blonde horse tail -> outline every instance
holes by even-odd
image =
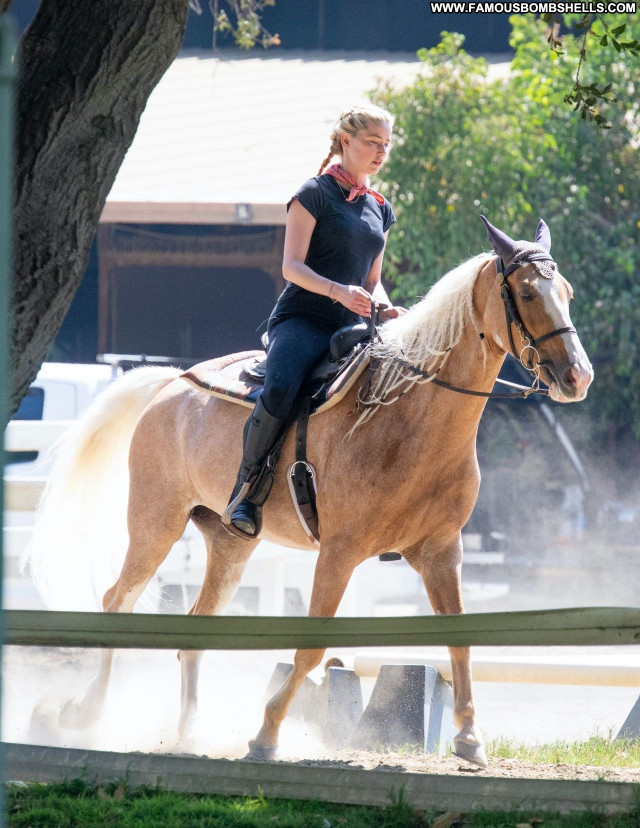
[[[180,374],[180,369],[158,367],[142,367],[124,374],[97,397],[51,449],[46,460],[50,473],[38,507],[33,535],[23,558],[23,569],[27,569],[48,609],[71,610],[100,610],[102,595],[117,577],[127,549],[126,513],[128,494],[128,455],[132,436],[144,410],[157,394]]]

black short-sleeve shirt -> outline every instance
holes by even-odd
[[[297,199],[317,221],[312,234],[305,264],[320,275],[339,283],[363,286],[373,263],[384,247],[384,234],[396,220],[391,206],[387,200],[382,205],[370,194],[364,194],[351,202],[347,202],[348,193],[332,175],[325,174],[307,180],[287,204],[287,210],[293,199]],[[343,325],[350,324],[358,318],[341,304],[288,282],[271,315],[270,325],[290,317],[301,317],[327,328],[336,330]]]

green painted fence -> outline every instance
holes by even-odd
[[[207,617],[139,614],[112,614],[11,610],[5,612],[5,644],[20,645],[131,648],[249,650],[436,645],[469,646],[629,645],[640,643],[640,608],[588,608],[443,616],[389,618]]]

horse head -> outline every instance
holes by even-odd
[[[494,343],[504,350],[508,348],[530,370],[539,370],[542,380],[548,384],[550,397],[559,402],[575,402],[584,399],[593,378],[593,369],[570,319],[569,306],[573,293],[570,283],[561,275],[550,253],[551,239],[548,225],[540,218],[534,242],[512,239],[481,216],[487,229],[489,239],[497,256],[496,264],[504,310],[501,324],[495,330]],[[506,328],[507,338],[503,339],[502,333]]]

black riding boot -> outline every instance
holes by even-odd
[[[264,406],[260,396],[253,412],[247,421],[243,434],[243,457],[234,488],[229,502],[230,506],[238,496],[246,483],[252,483],[282,431],[286,420],[271,416]],[[258,534],[262,506],[268,495],[268,488],[266,491],[257,493],[256,502],[245,497],[234,508],[229,519],[229,505],[223,516],[223,523],[231,523],[237,530],[250,538]]]

